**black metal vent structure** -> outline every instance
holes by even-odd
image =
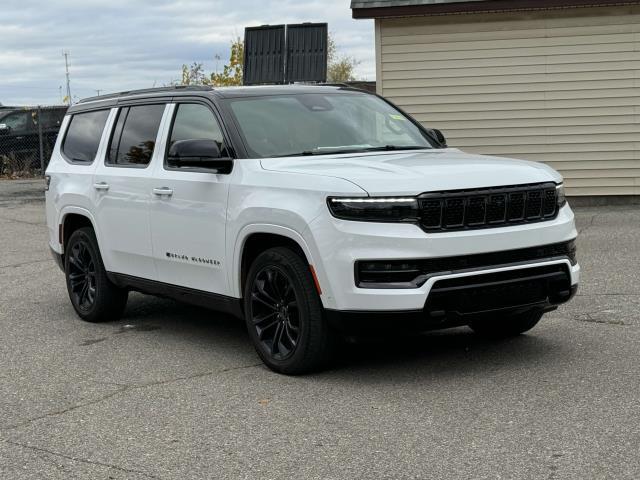
[[[245,29],[244,70],[243,75],[244,85],[275,84],[282,84],[298,82],[325,82],[327,75],[328,45],[328,25],[324,23],[302,23],[304,24],[250,27]]]
[[[285,55],[285,25],[272,26],[250,27],[245,29],[243,80],[245,85],[268,84],[278,84],[284,82]]]
[[[286,39],[287,53],[286,74],[285,79],[287,83],[300,82],[325,82],[327,77],[328,45],[328,25],[324,24],[309,24],[287,25]]]
[[[423,229],[430,232],[477,229],[497,227],[551,220],[557,216],[558,210],[556,185],[552,183],[544,183],[518,186],[431,193],[422,195],[419,200],[422,214],[420,224]]]

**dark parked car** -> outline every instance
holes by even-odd
[[[40,147],[39,136],[41,130],[45,162],[47,162],[68,106],[59,106],[57,107],[44,107],[39,110],[35,107],[24,107],[9,109],[4,108],[0,110],[0,157],[11,158],[21,163],[27,168],[40,168]]]

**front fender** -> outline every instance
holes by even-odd
[[[324,304],[331,301],[333,296],[321,262],[319,260],[319,252],[313,240],[310,236],[304,233],[308,233],[306,229],[301,233],[289,227],[274,224],[262,223],[254,223],[243,227],[238,234],[230,252],[230,256],[233,260],[232,267],[229,271],[229,283],[231,286],[231,295],[237,298],[242,298],[241,272],[242,266],[242,254],[247,240],[252,234],[261,233],[279,235],[294,241],[298,244],[304,253],[309,263],[313,266],[322,289],[321,300]]]

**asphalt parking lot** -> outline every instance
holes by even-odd
[[[123,320],[113,324],[85,324],[76,317],[68,300],[62,275],[48,253],[40,181],[0,182],[0,479],[189,479],[214,478],[307,479],[639,479],[640,470],[640,206],[577,208],[582,285],[577,299],[550,315],[531,333],[509,341],[483,341],[464,329],[351,346],[331,371],[298,378],[282,377],[267,370],[256,356],[241,323],[225,315],[133,293]]]

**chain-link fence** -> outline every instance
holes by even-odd
[[[35,107],[0,107],[0,176],[9,177],[28,177],[42,175],[49,161],[67,106],[39,106]]]

